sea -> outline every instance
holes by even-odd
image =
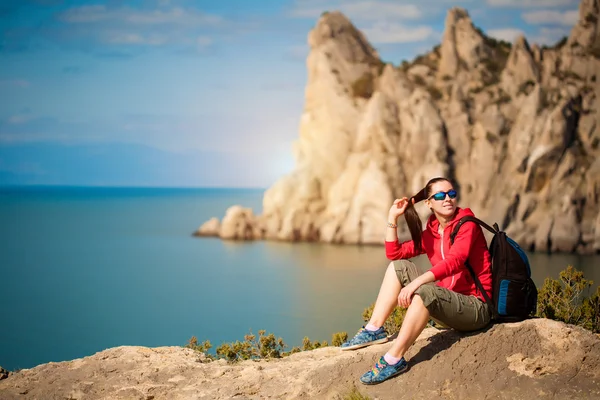
[[[330,342],[333,333],[344,331],[352,335],[363,325],[362,311],[374,302],[388,261],[382,246],[363,246],[270,242],[235,242],[195,237],[191,234],[204,222],[215,216],[222,219],[228,207],[237,204],[262,212],[263,189],[194,188],[154,188],[25,186],[0,188],[0,366],[9,370],[26,369],[44,363],[77,359],[115,346],[184,346],[193,335],[200,341],[209,340],[215,348],[223,343],[244,339],[244,335],[262,330],[282,338],[288,348],[301,345],[303,338]],[[600,282],[600,255],[529,254],[535,282],[540,286],[547,277],[557,278],[560,271],[570,265],[584,272],[585,278]],[[428,268],[428,260],[422,256],[414,260],[422,269]]]

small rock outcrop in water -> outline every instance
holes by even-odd
[[[512,44],[491,39],[474,26],[466,10],[454,8],[448,11],[442,43],[430,52],[398,67],[383,63],[365,37],[339,12],[324,13],[309,35],[308,78],[298,140],[294,144],[295,170],[275,183],[264,195],[262,216],[237,207],[228,211],[219,229],[214,221],[199,234],[239,240],[260,239],[358,244],[379,244],[383,241],[386,213],[394,198],[413,195],[433,176],[449,176],[458,182],[462,203],[490,223],[497,222],[526,249],[538,251],[591,253],[600,251],[600,50],[599,0],[583,0],[580,4],[580,17],[567,40],[551,48],[532,47],[522,35]],[[421,203],[418,208],[423,219],[429,213]],[[403,223],[400,229],[400,238],[409,238]]]
[[[279,360],[263,361],[246,361],[230,365],[223,361],[202,363],[197,352],[179,347],[119,347],[103,351],[91,356],[71,361],[45,364],[15,373],[0,382],[0,396],[3,400],[20,399],[229,399],[233,398],[256,399],[331,399],[347,394],[355,384],[362,394],[381,399],[397,399],[399,394],[409,399],[481,399],[485,397],[497,399],[590,399],[600,397],[600,338],[581,328],[550,320],[538,319],[520,323],[495,325],[486,331],[463,336],[452,330],[438,332],[428,327],[408,352],[410,370],[405,373],[380,385],[364,387],[357,380],[391,347],[389,343],[354,351],[344,352],[334,346],[296,354]]]

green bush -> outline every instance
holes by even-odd
[[[374,79],[370,72],[365,72],[362,76],[353,82],[351,86],[353,98],[354,97],[370,98],[374,91]]]
[[[212,346],[211,342],[207,340],[201,343],[199,343],[197,338],[193,335],[188,342],[184,347],[186,348],[190,348],[205,355],[206,359],[206,360],[210,361],[214,359],[214,357],[207,352],[212,348]]]
[[[438,100],[442,99],[443,95],[443,94],[440,90],[433,86],[428,86],[427,89],[430,95],[434,100]]]
[[[506,93],[501,93],[499,97],[494,103],[499,105],[509,103],[511,100],[511,96]]]
[[[589,47],[588,53],[592,56],[598,59],[600,59],[600,44],[597,43],[590,48]]]
[[[332,335],[332,346],[340,347],[342,344],[348,340],[348,334],[345,332],[337,332]]]
[[[311,341],[308,337],[304,337],[302,345],[302,350],[304,351],[308,351],[323,347],[327,347],[328,345],[327,341],[319,342],[318,341],[312,342]]]
[[[413,60],[412,65],[424,65],[434,70],[436,70],[438,66],[437,61],[431,58],[429,54],[430,53],[424,53],[426,54],[419,55]]]
[[[376,68],[377,68],[377,76],[381,76],[387,64],[387,63],[379,59],[374,59],[371,65]]]
[[[595,333],[600,333],[600,287],[596,290],[595,294],[590,297],[584,296],[594,282],[585,279],[583,273],[570,266],[566,267],[568,268],[559,273],[559,279],[546,278],[544,284],[538,293],[537,316],[560,321],[571,324],[578,325],[590,330]]]
[[[568,40],[568,36],[564,36],[552,46],[548,47],[546,46],[542,46],[542,49],[559,49],[565,46]]]
[[[224,358],[232,362],[243,360],[256,359],[282,358],[286,345],[281,338],[276,338],[273,333],[266,335],[266,330],[260,330],[258,338],[252,333],[245,335],[243,342],[238,341],[231,343],[224,343],[216,349],[217,356]]]
[[[406,308],[396,307],[395,308],[384,324],[384,328],[385,328],[389,335],[393,335],[399,331],[406,313]],[[372,303],[368,308],[364,310],[362,316],[365,323],[368,323],[372,315],[375,303]]]
[[[425,80],[422,76],[418,75],[416,75],[413,77],[414,83],[420,86],[426,86],[427,84]]]
[[[588,13],[585,17],[585,21],[586,23],[595,24],[598,20],[598,18],[594,15],[592,13]]]
[[[329,346],[328,341],[311,341],[307,336],[303,340],[302,347],[294,347],[289,351],[285,351],[286,345],[281,338],[276,338],[273,332],[267,335],[265,330],[258,331],[258,338],[252,333],[245,335],[244,341],[237,341],[228,343],[224,343],[217,347],[215,356],[208,354],[213,345],[207,340],[200,344],[197,338],[193,336],[184,347],[189,348],[204,354],[206,361],[212,361],[216,359],[225,359],[230,362],[234,362],[244,360],[254,360],[263,359],[282,358],[301,351],[307,351]],[[337,332],[332,335],[332,345],[338,347],[348,339],[348,334],[345,332]]]
[[[518,90],[518,94],[522,94],[529,95],[536,84],[533,80],[527,80],[527,81],[520,85]]]

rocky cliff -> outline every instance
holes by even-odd
[[[600,397],[600,338],[581,328],[550,320],[538,319],[512,324],[500,324],[480,333],[463,335],[451,330],[443,331],[427,328],[408,352],[410,368],[408,372],[381,385],[365,388],[357,380],[390,347],[390,343],[345,353],[335,346],[295,354],[279,360],[263,361],[246,361],[230,365],[224,360],[206,363],[193,350],[176,347],[147,348],[126,346],[106,350],[85,358],[65,362],[45,364],[15,373],[0,382],[0,399],[156,399],[294,399],[298,398],[325,399],[341,398],[356,384],[361,393],[377,399],[397,399],[399,393],[409,399],[546,399],[591,399]]]
[[[311,51],[307,59],[308,79],[299,137],[294,144],[295,169],[264,192],[263,215],[255,215],[251,210],[236,206],[229,209],[222,221],[213,218],[198,229],[197,235],[217,235],[225,239],[264,239],[359,244],[382,244],[387,211],[394,198],[416,194],[432,176],[448,176],[458,182],[461,205],[470,207],[480,218],[499,225],[530,251],[593,253],[600,251],[600,31],[600,0],[581,0],[580,17],[569,37],[551,48],[532,46],[521,36],[512,44],[492,39],[475,27],[467,11],[456,7],[448,11],[442,43],[428,53],[398,67],[384,63],[360,31],[341,12],[324,13],[308,36]],[[403,223],[399,232],[401,239],[410,237]],[[418,210],[424,220],[429,212],[420,204]]]

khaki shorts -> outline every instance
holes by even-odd
[[[490,321],[490,314],[488,306],[479,299],[474,296],[467,296],[442,287],[438,286],[433,283],[428,283],[418,288],[414,293],[420,296],[426,308],[429,310],[431,318],[451,328],[461,331],[473,331],[481,329],[488,325]],[[407,285],[413,280],[417,278],[421,273],[414,263],[406,260],[397,260],[393,262],[397,276],[403,287]]]

